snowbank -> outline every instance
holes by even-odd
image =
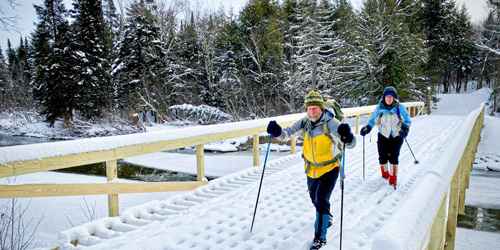
[[[76,119],[73,123],[73,127],[69,129],[64,127],[61,120],[56,121],[53,127],[50,127],[48,122],[46,122],[44,117],[36,112],[30,111],[17,111],[13,112],[0,112],[0,131],[5,134],[19,136],[64,140],[69,139],[85,138],[101,136],[117,135],[134,133],[140,131],[139,129],[124,121],[118,120],[110,121],[104,120],[94,123],[87,122]]]
[[[495,246],[500,246],[500,234],[487,232],[482,232],[460,228],[457,228],[457,239],[455,245],[455,250],[491,250]]]

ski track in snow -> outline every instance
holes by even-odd
[[[262,168],[251,169],[218,179],[195,191],[164,201],[155,201],[127,210],[120,218],[107,218],[65,231],[61,239],[62,249],[75,249],[68,241],[78,239],[80,249],[226,249],[308,249],[314,231],[313,226],[315,213],[307,191],[306,179],[300,154],[296,154],[268,162],[252,235],[249,231]],[[444,143],[455,133],[465,118],[460,116],[421,116],[414,119],[408,141],[421,164],[415,165],[405,142],[401,150],[397,192],[380,177],[376,140],[366,138],[366,180],[362,181],[362,137],[357,137],[357,146],[346,153],[346,172],[344,202],[344,249],[369,249],[371,245],[371,237],[400,206],[418,179],[428,169],[432,168],[432,161],[438,158]],[[336,186],[331,200],[334,225],[329,231],[328,243],[323,249],[338,249],[340,218],[340,178]],[[376,137],[376,130],[370,136]]]

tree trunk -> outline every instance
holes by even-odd
[[[64,128],[68,128],[72,127],[72,111],[69,111],[65,112],[63,117],[64,119],[64,120],[63,124]]]
[[[464,92],[467,92],[468,84],[468,74],[466,74],[465,77],[464,88]]]

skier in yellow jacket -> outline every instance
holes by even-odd
[[[290,127],[282,129],[274,120],[268,124],[267,131],[270,135],[279,139],[284,140],[297,133],[301,132],[303,137],[303,155],[305,172],[307,176],[307,184],[311,200],[314,205],[316,210],[315,231],[313,243],[310,249],[318,249],[326,244],[326,238],[327,230],[332,224],[331,220],[332,216],[330,210],[330,198],[338,177],[343,145],[346,144],[347,148],[353,148],[355,145],[355,139],[348,124],[340,123],[334,116],[335,113],[325,107],[325,102],[319,92],[315,91],[311,91],[305,96],[304,103],[307,112],[307,116],[295,123]]]

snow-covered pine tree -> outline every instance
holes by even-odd
[[[426,68],[427,75],[430,77],[432,82],[442,82],[444,92],[449,92],[450,80],[452,76],[452,68],[450,63],[455,52],[453,48],[455,42],[453,39],[452,30],[455,25],[453,23],[456,17],[455,12],[455,3],[451,0],[422,0],[424,7],[422,14],[426,39],[426,45],[429,50],[429,59]]]
[[[64,118],[65,125],[69,127],[73,112],[77,106],[76,98],[78,89],[74,78],[75,74],[74,69],[77,64],[72,55],[70,48],[71,44],[71,40],[69,28],[69,24],[66,18],[68,14],[61,0],[45,0],[42,6],[34,5],[39,19],[33,36],[34,66],[35,73],[34,78],[34,92],[36,99],[40,102],[42,114],[44,114],[52,126],[58,118]]]
[[[33,102],[32,95],[32,91],[30,83],[31,79],[31,70],[29,46],[21,36],[19,46],[16,51],[17,57],[17,68],[16,79],[13,79],[14,86],[13,91],[14,103],[16,107],[30,108]]]
[[[297,19],[301,22],[298,34],[295,38],[296,42],[296,51],[293,57],[297,70],[290,77],[294,84],[289,84],[290,89],[296,91],[292,96],[297,99],[293,102],[298,104],[297,109],[301,109],[302,97],[311,89],[319,89],[323,94],[334,97],[340,96],[342,90],[338,88],[351,79],[355,64],[356,52],[350,44],[337,32],[336,21],[336,6],[328,1],[322,1],[318,4],[314,1],[301,1],[297,13]]]
[[[7,94],[9,83],[9,78],[8,67],[5,61],[3,54],[2,48],[0,46],[0,107],[1,105],[0,111],[5,111],[3,110],[7,108]]]
[[[486,20],[483,22],[481,31],[476,46],[481,49],[481,63],[480,72],[481,78],[478,82],[482,83],[484,79],[486,85],[493,89],[492,98],[493,103],[491,111],[491,115],[495,112],[500,112],[500,37],[500,2],[493,0],[489,0],[489,14]]]
[[[13,82],[17,80],[19,76],[19,59],[16,53],[16,50],[12,47],[10,39],[7,39],[7,59],[10,78]]]
[[[243,53],[241,54],[242,66],[240,69],[243,77],[241,78],[245,91],[249,91],[242,97],[246,106],[244,110],[247,114],[260,116],[276,114],[283,110],[281,103],[277,97],[281,95],[281,89],[276,87],[283,78],[283,34],[280,28],[280,22],[279,18],[280,10],[277,1],[269,0],[255,0],[248,3],[243,9],[240,14],[241,44],[243,48]]]
[[[203,59],[201,53],[201,46],[195,20],[194,13],[191,11],[189,19],[181,23],[179,32],[177,33],[177,37],[174,49],[176,62],[184,69],[179,78],[180,82],[176,83],[182,85],[182,89],[177,90],[183,94],[177,97],[177,102],[186,103],[200,103],[202,100],[197,100],[200,95],[203,88],[201,85],[203,81]]]
[[[115,5],[114,0],[103,0],[102,3],[102,9],[104,20],[107,25],[111,30],[112,34],[119,34],[120,32],[120,18]]]
[[[157,110],[159,106],[166,106],[166,103],[158,103],[155,94],[151,89],[160,87],[165,91],[170,92],[169,80],[165,75],[170,74],[165,53],[165,45],[160,38],[160,33],[156,18],[145,4],[143,0],[139,0],[132,3],[127,12],[127,19],[123,36],[118,45],[119,54],[112,67],[112,73],[113,77],[117,83],[117,90],[119,106],[122,112],[122,116],[129,117],[134,113],[146,110]]]
[[[356,29],[352,28],[356,25],[357,18],[350,1],[346,0],[333,0],[333,9],[334,30],[345,39],[349,40],[349,38],[354,38]]]
[[[462,88],[466,91],[468,86],[467,86],[470,75],[471,75],[474,62],[474,57],[476,53],[476,48],[473,39],[474,33],[470,18],[467,12],[465,5],[462,5],[461,9],[456,11],[456,30],[455,37],[456,54],[454,60],[454,70],[456,74],[456,91],[460,92]]]
[[[200,84],[201,90],[201,99],[202,103],[219,108],[224,109],[224,99],[218,92],[218,82],[219,76],[217,70],[217,53],[216,48],[217,34],[220,33],[224,23],[224,11],[212,14],[202,17],[198,22],[198,27],[201,62],[201,80]]]
[[[287,109],[291,111],[295,111],[302,110],[302,105],[303,101],[295,95],[297,94],[296,89],[297,82],[294,76],[297,74],[298,68],[297,58],[299,33],[301,28],[301,20],[298,12],[299,10],[299,1],[295,0],[285,0],[281,7],[282,17],[283,42],[284,58],[284,80],[280,82],[280,86],[282,94],[281,95],[282,102],[288,106]]]
[[[106,31],[107,28],[103,17],[101,1],[89,0],[76,0],[73,4],[73,17],[75,21],[72,25],[74,31],[73,40],[73,47],[75,55],[79,62],[79,71],[75,79],[78,81],[79,91],[78,109],[84,117],[88,119],[101,117],[103,113],[110,110],[112,98],[112,89],[110,75],[110,71],[111,67],[109,61],[110,46]]]
[[[384,87],[388,85],[397,86],[401,98],[416,97],[421,97],[424,95],[418,82],[423,76],[421,69],[427,58],[427,54],[424,48],[424,41],[421,33],[411,33],[407,24],[403,18],[407,16],[404,12],[402,1],[390,0],[367,0],[364,4],[360,17],[358,28],[358,32],[364,36],[358,36],[360,49],[364,55],[363,56],[367,70],[365,76],[357,82],[353,89],[354,95],[361,96],[369,96],[373,98],[380,96]]]
[[[241,109],[245,107],[244,99],[242,96],[244,92],[241,78],[242,74],[240,70],[241,68],[241,56],[243,52],[241,37],[241,31],[235,19],[231,17],[222,24],[221,29],[217,32],[214,43],[215,47],[214,51],[215,55],[214,62],[214,67],[216,75],[216,79],[215,86],[212,88],[218,99],[222,100],[222,109],[236,117],[243,113]]]

